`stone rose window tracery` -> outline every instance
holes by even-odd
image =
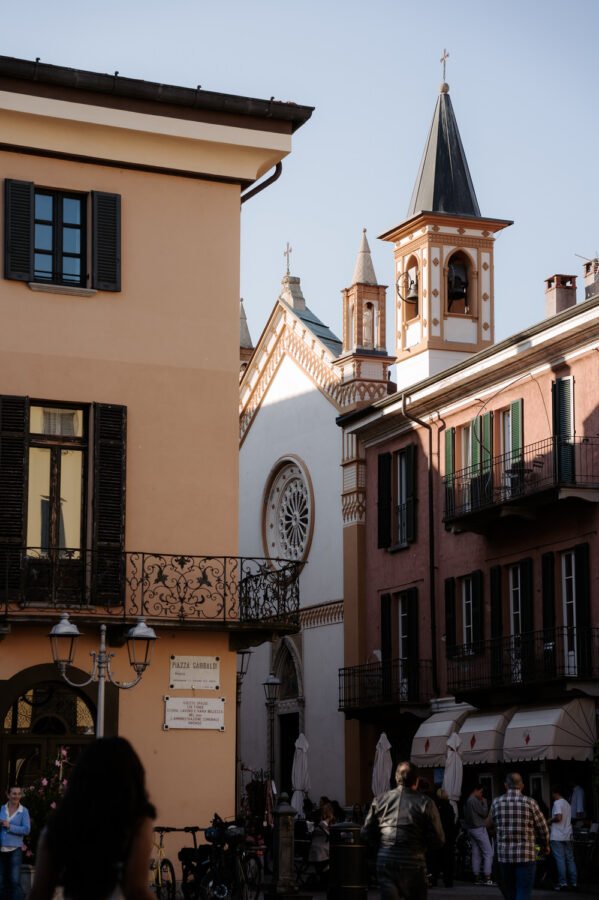
[[[292,459],[285,459],[276,467],[267,487],[264,516],[264,536],[266,553],[271,559],[278,558],[302,561],[306,559],[309,549],[313,524],[313,499],[309,478],[299,463]]]

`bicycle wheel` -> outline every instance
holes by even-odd
[[[232,900],[232,889],[229,881],[225,876],[218,873],[208,872],[201,881],[200,886],[200,896],[201,900]]]
[[[255,853],[249,853],[244,856],[242,860],[242,867],[247,887],[247,896],[248,900],[258,900],[261,888],[262,874],[262,867],[260,858]]]
[[[160,867],[156,874],[155,890],[158,900],[175,900],[176,896],[176,878],[173,865],[169,859],[165,858],[160,861]]]

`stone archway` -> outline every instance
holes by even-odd
[[[282,640],[275,657],[273,671],[281,681],[279,696],[276,706],[276,736],[277,784],[280,791],[287,791],[291,797],[291,773],[296,740],[300,732],[304,731],[304,711],[305,703],[303,689],[303,676],[301,660],[295,644],[292,639],[286,637]]]

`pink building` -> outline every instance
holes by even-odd
[[[559,274],[546,281],[546,320],[495,345],[493,338],[493,236],[511,222],[481,217],[446,84],[442,88],[406,222],[381,237],[394,243],[397,284],[395,345],[398,392],[342,418],[344,434],[344,509],[360,507],[364,514],[347,521],[345,577],[361,600],[346,610],[346,667],[340,671],[340,705],[347,719],[347,800],[368,800],[374,750],[381,730],[389,736],[396,759],[410,757],[439,781],[450,735],[458,734],[466,790],[475,778],[487,779],[489,795],[497,794],[505,770],[520,769],[530,789],[548,802],[551,782],[579,783],[585,789],[587,814],[593,811],[591,775],[599,705],[599,552],[599,413],[596,390],[599,361],[599,285],[596,260],[585,266],[585,298],[576,304],[576,278]]]

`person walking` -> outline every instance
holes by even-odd
[[[8,896],[12,900],[22,900],[24,895],[21,886],[22,844],[24,839],[30,832],[30,818],[28,810],[21,805],[22,789],[14,785],[7,793],[7,801],[0,809],[0,897]]]
[[[37,854],[34,881],[28,900],[52,900],[57,883],[64,884],[64,900],[156,900],[149,886],[149,870],[153,841],[153,821],[157,813],[149,800],[145,785],[145,773],[141,762],[129,742],[121,737],[99,738],[83,752],[72,773],[65,794],[41,835]]]
[[[521,774],[514,772],[507,775],[505,782],[506,793],[494,800],[491,809],[491,815],[496,833],[496,847],[501,877],[502,889],[506,900],[531,900],[536,868],[536,843],[540,844],[541,852],[549,854],[549,832],[547,824],[536,802],[531,798],[523,795],[523,783]]]
[[[373,800],[361,832],[363,837],[369,844],[378,846],[377,861],[377,871],[381,900],[427,900],[426,852],[428,848],[442,848],[445,839],[438,811],[431,798],[425,796],[416,789],[418,772],[409,762],[401,762],[396,771],[396,788],[380,795]]]
[[[553,806],[551,811],[550,826],[550,847],[556,863],[558,875],[558,883],[555,887],[556,891],[568,890],[568,881],[572,888],[577,889],[577,870],[574,857],[573,835],[571,810],[571,806],[564,797],[562,787],[555,784],[552,789]]]
[[[488,832],[489,816],[489,809],[487,801],[484,796],[482,784],[477,784],[470,793],[465,805],[464,816],[471,844],[472,870],[476,884],[481,885],[493,886],[492,874],[493,852]]]

